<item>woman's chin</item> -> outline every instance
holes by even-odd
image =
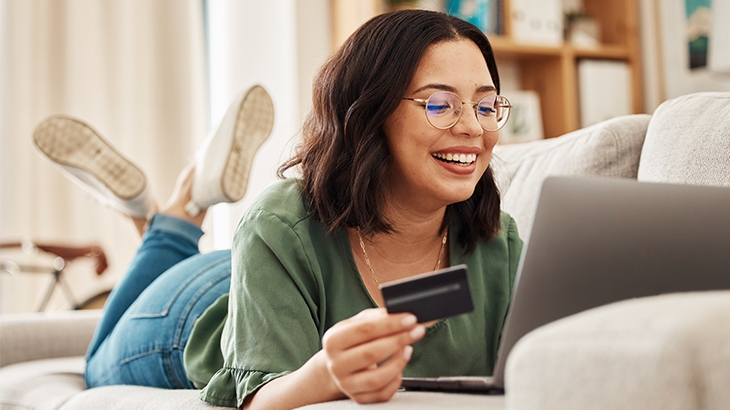
[[[451,194],[447,200],[447,202],[449,205],[458,203],[463,202],[469,199],[473,195],[475,187],[470,188],[472,189],[460,190],[460,192],[454,192],[452,196]]]

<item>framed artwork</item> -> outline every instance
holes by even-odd
[[[727,16],[730,11],[730,0],[653,0],[653,6],[657,19],[657,31],[658,65],[663,81],[660,81],[660,100],[672,98],[691,93],[705,91],[730,91],[730,39],[730,24],[718,16]]]
[[[520,143],[539,140],[544,138],[539,95],[533,91],[506,91],[504,94],[510,101],[512,105],[510,116],[506,124],[500,131],[500,135],[499,144]]]
[[[707,66],[708,43],[712,26],[712,19],[711,0],[685,0],[685,5],[687,32],[687,38],[689,62],[689,69],[703,68]]]

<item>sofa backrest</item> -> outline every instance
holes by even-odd
[[[654,182],[682,183],[700,185],[730,186],[730,92],[705,92],[686,95],[665,101],[655,110],[650,121],[641,155],[637,179],[641,181]]]
[[[520,144],[502,145],[495,147],[491,165],[502,196],[502,209],[515,219],[521,238],[527,242],[542,181],[548,176],[558,175],[583,176],[596,176],[620,178],[636,178],[639,165],[639,158],[650,118],[649,114],[639,114],[617,117],[555,138]]]

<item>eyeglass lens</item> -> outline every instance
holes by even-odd
[[[448,92],[438,92],[431,95],[426,102],[425,108],[428,121],[433,126],[440,129],[446,129],[455,125],[458,121],[462,113],[464,104],[473,104],[463,102],[458,95]],[[509,114],[509,102],[502,96],[497,95],[485,97],[475,104],[473,108],[479,123],[484,130],[491,131],[497,131],[503,126],[507,119]]]

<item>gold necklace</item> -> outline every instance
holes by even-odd
[[[376,277],[369,258],[367,251],[366,251],[364,242],[360,232],[360,228],[357,228],[357,233],[359,241],[360,246],[362,250],[363,254],[371,276],[378,287],[380,283]],[[441,260],[445,246],[448,236],[448,229],[446,229],[446,232],[442,238],[441,244],[436,264],[433,270],[437,270],[441,264]]]

